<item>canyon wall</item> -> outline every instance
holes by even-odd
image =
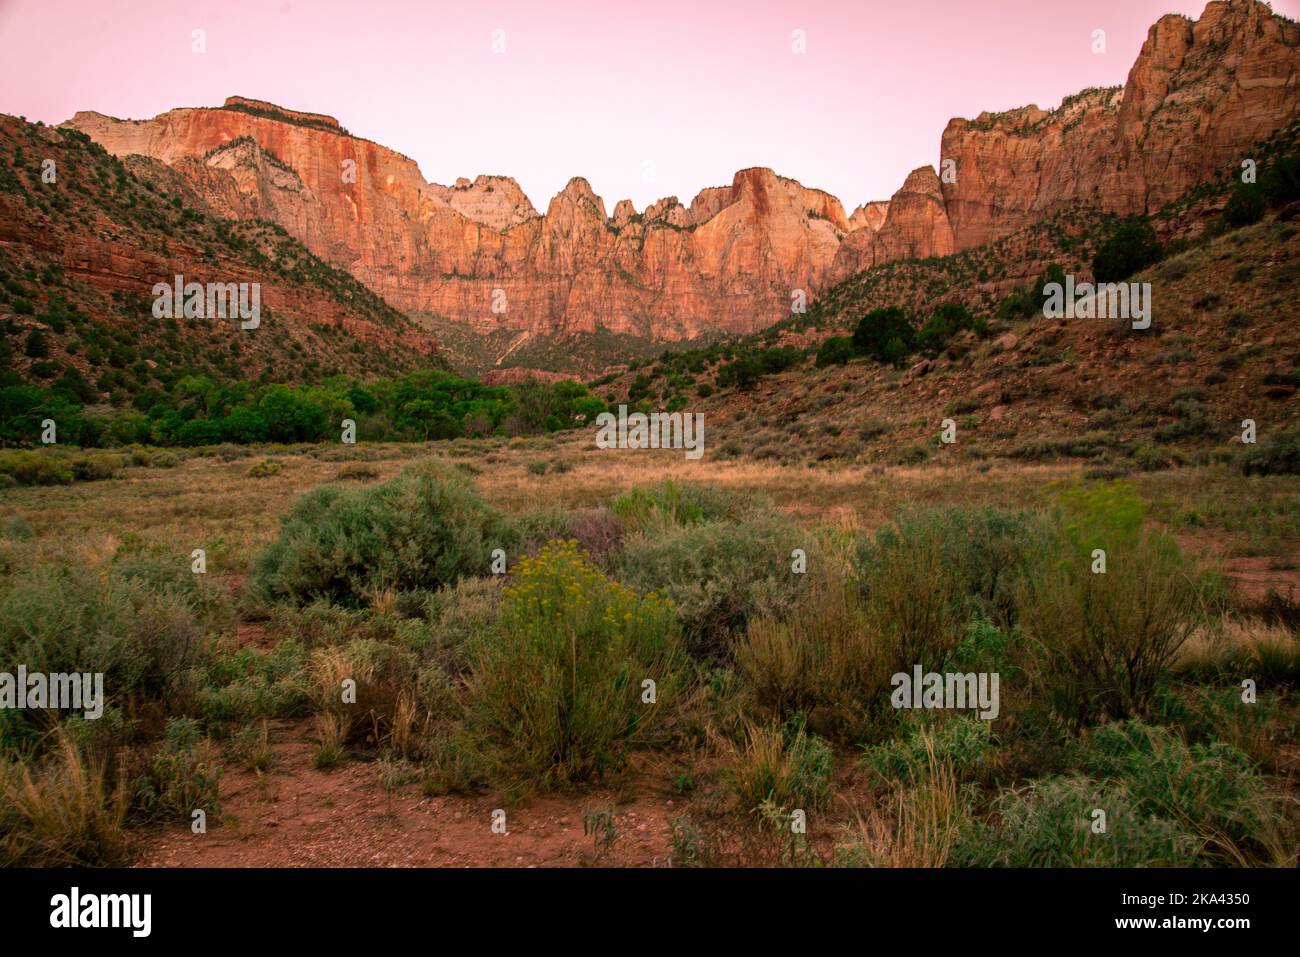
[[[952,159],[957,181],[941,185],[957,251],[977,246],[1061,210],[1088,204],[1122,215],[1153,213],[1202,182],[1249,157],[1256,145],[1297,118],[1297,88],[1300,84],[1300,24],[1276,15],[1258,0],[1229,0],[1209,3],[1198,21],[1168,14],[1153,25],[1123,88],[1085,90],[1049,113],[1032,106],[1003,113],[950,121],[941,139],[941,164]]]
[[[792,290],[816,291],[859,270],[900,258],[942,256],[997,239],[1052,213],[1086,203],[1120,214],[1150,213],[1244,158],[1256,144],[1296,119],[1300,28],[1255,0],[1210,2],[1198,22],[1170,14],[1154,24],[1123,88],[1086,90],[1048,112],[1032,106],[950,122],[941,137],[940,167],[953,173],[942,181],[933,166],[916,169],[889,201],[866,203],[847,217],[837,198],[758,167],[739,171],[729,186],[703,188],[687,206],[670,196],[638,213],[627,199],[608,209],[583,178],[575,176],[540,215],[511,177],[481,176],[447,186],[426,182],[414,161],[375,143],[349,135],[333,119],[234,96],[217,109],[179,109],[139,122],[80,112],[69,122],[117,155],[140,153],[173,166],[214,207],[233,217],[257,216],[277,222],[321,257],[342,266],[402,310],[446,316],[483,333],[503,328],[542,336],[604,329],[659,340],[689,339],[710,331],[745,334],[789,315]]]

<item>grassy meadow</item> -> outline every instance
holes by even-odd
[[[1300,485],[1293,476],[1243,476],[1225,463],[1139,473],[1119,482],[1084,479],[1082,466],[985,460],[919,466],[795,465],[739,457],[685,461],[680,452],[596,450],[585,433],[424,443],[141,449],[87,454],[35,451],[24,469],[75,469],[73,479],[0,491],[0,659],[38,671],[103,671],[108,702],[98,721],[51,710],[0,710],[0,861],[10,866],[139,862],[160,840],[185,849],[197,809],[211,832],[250,837],[231,784],[244,779],[290,787],[297,776],[445,801],[441,809],[571,807],[589,850],[567,863],[616,863],[624,820],[605,805],[662,799],[662,865],[937,866],[1295,866]],[[922,671],[999,676],[999,713],[894,707],[892,677]],[[278,767],[275,739],[303,746],[310,766]]]

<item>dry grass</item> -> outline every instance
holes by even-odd
[[[350,455],[378,480],[390,479],[415,457],[446,457],[464,467],[483,496],[496,507],[519,512],[539,507],[592,508],[631,487],[665,481],[712,483],[734,492],[762,492],[799,522],[870,531],[884,523],[901,503],[919,507],[982,505],[1022,508],[1049,501],[1051,485],[1083,475],[1085,464],[983,463],[940,459],[920,467],[868,467],[841,462],[816,466],[706,457],[692,462],[673,450],[598,450],[587,433],[576,432],[518,440],[497,438],[416,444],[391,443],[344,447],[293,446],[254,450],[254,454],[273,453],[285,467],[275,477],[250,478],[243,460],[227,462],[215,456],[190,456],[176,469],[125,468],[118,479],[49,487],[19,487],[6,492],[0,520],[22,515],[37,531],[37,545],[51,552],[73,548],[90,558],[109,555],[127,538],[180,551],[205,546],[210,574],[243,575],[255,554],[275,537],[278,519],[302,492],[337,479]],[[1300,478],[1281,476],[1251,479],[1250,495],[1241,494],[1241,477],[1225,466],[1204,466],[1134,476],[1134,486],[1176,533],[1186,530],[1210,539],[1223,554],[1270,553],[1300,565],[1295,543]],[[529,474],[522,465],[540,453],[565,463],[564,476]]]
[[[792,732],[776,724],[760,725],[746,722],[743,745],[722,738],[717,742],[724,756],[732,789],[739,800],[741,810],[752,812],[766,805],[784,811],[793,808],[810,809],[821,805],[827,798],[832,756],[829,746],[810,737],[801,728]]]
[[[808,713],[813,727],[824,734],[846,732],[851,736],[866,731],[871,716],[866,702],[875,701],[892,673],[879,633],[871,627],[852,584],[819,582],[809,597],[785,620],[761,618],[752,622],[735,651],[737,664],[752,686],[757,705],[775,718],[796,712]]]
[[[124,766],[119,768],[111,783],[102,762],[86,757],[68,737],[62,735],[50,758],[41,765],[0,764],[0,866],[100,866],[122,864],[126,857],[126,838],[121,828],[130,802]]]
[[[1229,672],[1258,680],[1270,678],[1294,680],[1300,673],[1300,637],[1292,629],[1280,624],[1272,624],[1256,619],[1225,615],[1219,622],[1196,629],[1180,650],[1173,663],[1174,671],[1193,677],[1212,678]]]
[[[885,802],[874,804],[865,813],[856,809],[856,839],[847,850],[849,859],[877,867],[939,868],[946,865],[966,813],[959,797],[957,778],[950,763],[936,757],[933,744],[928,735],[923,735],[928,765],[928,772],[905,784],[898,783]]]

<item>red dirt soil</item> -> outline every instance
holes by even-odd
[[[378,765],[353,761],[328,771],[313,767],[312,723],[282,721],[270,723],[274,761],[267,775],[227,766],[220,783],[223,820],[197,836],[185,825],[139,828],[133,835],[140,853],[137,864],[149,867],[279,867],[312,866],[352,867],[583,866],[667,866],[669,851],[669,820],[678,813],[672,792],[655,789],[655,774],[634,774],[635,791],[592,790],[578,794],[544,796],[521,805],[506,805],[507,833],[492,833],[492,811],[504,805],[493,796],[424,796],[418,784],[403,785],[389,794],[380,783]],[[593,836],[583,834],[583,808],[612,808],[618,836],[607,853],[598,856]]]

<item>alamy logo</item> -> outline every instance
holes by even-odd
[[[103,673],[28,673],[25,666],[19,665],[16,673],[0,672],[0,709],[53,708],[63,710],[83,710],[86,720],[94,720],[102,717],[104,701]]]
[[[892,676],[891,683],[895,690],[891,694],[891,703],[895,709],[938,709],[961,710],[979,708],[979,718],[986,720],[995,720],[1000,712],[999,693],[1000,673],[951,673],[923,672],[921,665],[915,665],[912,674],[897,673]]]
[[[704,413],[627,413],[627,405],[619,405],[617,416],[607,411],[596,416],[597,429],[596,444],[600,449],[617,448],[631,449],[662,448],[685,449],[685,459],[696,460],[704,455]]]
[[[249,330],[260,327],[260,283],[211,283],[185,282],[182,274],[174,276],[174,284],[160,282],[151,287],[154,300],[152,312],[155,318],[240,318],[242,329]]]
[[[1132,320],[1132,329],[1145,330],[1151,325],[1152,283],[1081,283],[1076,285],[1072,274],[1066,274],[1064,283],[1051,282],[1044,285],[1043,316],[1050,319],[1103,318]]]
[[[51,899],[50,926],[56,928],[130,928],[136,938],[148,937],[151,932],[151,894],[81,894],[78,887],[73,886],[69,894],[56,894]]]

